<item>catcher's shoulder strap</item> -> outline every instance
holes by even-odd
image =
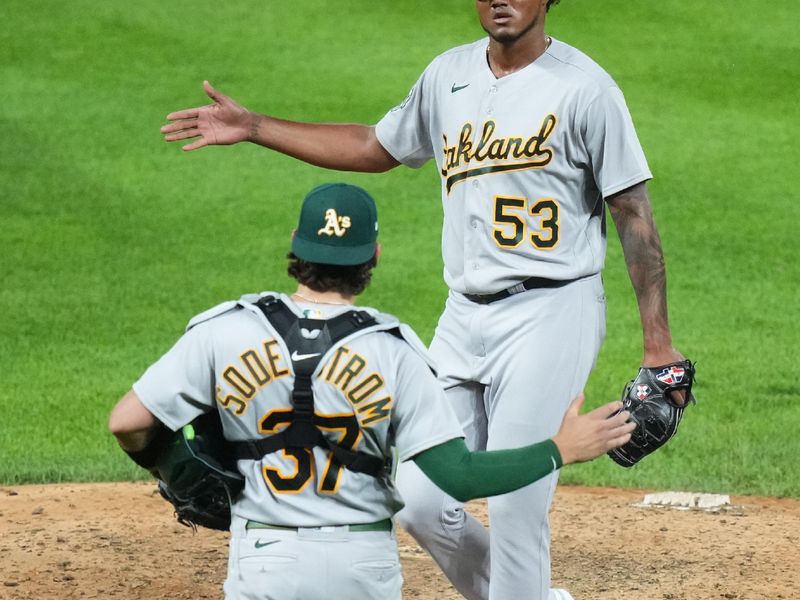
[[[312,389],[312,377],[322,359],[332,348],[358,333],[382,329],[376,318],[367,311],[351,310],[330,319],[312,319],[299,317],[277,296],[265,295],[254,303],[287,346],[295,377],[291,400],[293,409],[289,426],[280,432],[265,438],[233,442],[233,451],[236,458],[259,460],[268,454],[288,447],[305,448],[322,447],[330,451],[341,464],[351,470],[376,476],[383,470],[385,460],[359,451],[352,451],[328,439],[318,427],[319,423],[314,413],[314,401]]]

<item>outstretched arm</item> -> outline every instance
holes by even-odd
[[[622,245],[629,274],[637,299],[642,327],[644,352],[643,366],[653,367],[685,359],[673,346],[668,321],[666,283],[666,273],[660,238],[653,217],[646,185],[641,183],[606,199]]]
[[[334,124],[306,123],[283,120],[252,112],[216,90],[207,81],[203,83],[205,92],[214,102],[210,105],[177,111],[166,116],[172,122],[160,128],[167,142],[193,140],[182,147],[186,152],[210,145],[229,145],[248,141],[288,155],[314,165],[334,170],[368,172],[384,172],[400,164],[379,144],[373,126],[354,124]]]
[[[626,411],[616,413],[621,407],[621,402],[613,402],[583,415],[578,414],[585,398],[580,394],[570,405],[558,434],[552,438],[529,446],[507,450],[469,452],[461,437],[428,449],[412,458],[431,481],[450,496],[461,501],[507,493],[534,482],[566,464],[590,460],[629,441],[636,424],[626,422],[630,414]]]

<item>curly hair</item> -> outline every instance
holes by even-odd
[[[362,293],[370,283],[372,272],[377,263],[377,256],[375,255],[368,261],[359,265],[349,266],[332,265],[308,262],[299,258],[290,252],[287,257],[290,261],[287,270],[288,274],[300,283],[317,292],[335,291],[343,294],[356,296]]]

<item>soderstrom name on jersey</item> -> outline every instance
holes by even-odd
[[[340,346],[319,374],[319,379],[341,391],[349,402],[361,426],[368,426],[388,418],[394,403],[393,399],[384,386],[385,380],[379,373],[367,371],[367,359],[347,346]],[[276,380],[291,375],[276,339],[267,339],[259,347],[247,349],[239,355],[240,363],[226,366],[219,375],[221,383],[216,386],[216,399],[222,408],[230,410],[233,415],[241,417],[256,394]]]
[[[441,173],[445,179],[447,192],[456,184],[470,178],[488,174],[546,167],[553,159],[553,150],[543,146],[556,128],[557,117],[552,113],[545,116],[537,133],[527,138],[517,136],[495,137],[496,124],[494,120],[488,120],[484,123],[477,144],[473,140],[473,127],[471,123],[463,124],[457,144],[449,145],[447,135],[443,134],[443,148],[444,158]],[[491,165],[481,166],[451,173],[462,165],[479,164],[486,161],[493,161]]]

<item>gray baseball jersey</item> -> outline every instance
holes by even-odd
[[[487,39],[452,49],[436,58],[426,69],[403,102],[387,114],[376,126],[377,139],[396,160],[415,168],[434,158],[441,174],[444,221],[442,239],[445,281],[451,289],[464,293],[490,293],[505,289],[531,276],[568,281],[601,271],[605,253],[604,198],[652,177],[619,87],[599,65],[577,49],[554,39],[544,55],[520,71],[497,79],[487,65]]]
[[[252,302],[259,296],[250,295],[237,302],[227,302],[193,318],[182,338],[132,386],[145,407],[174,431],[215,406],[220,410],[225,436],[232,440],[254,439],[286,427],[293,381],[288,348]],[[401,330],[408,342],[381,332],[352,335],[322,357],[314,376],[315,413],[330,422],[328,428],[339,443],[376,456],[391,457],[396,446],[399,461],[407,460],[423,450],[463,435],[442,390],[423,355],[424,347],[406,325]],[[369,523],[391,517],[403,504],[388,475],[378,479],[366,474],[349,471],[332,462],[330,452],[317,447],[311,450],[284,450],[265,456],[261,461],[239,460],[239,468],[246,478],[244,493],[232,508],[232,516],[277,525],[300,527]],[[364,308],[388,327],[399,325],[395,319]],[[300,316],[303,309],[282,294],[281,298]],[[325,318],[353,307],[337,306]]]

